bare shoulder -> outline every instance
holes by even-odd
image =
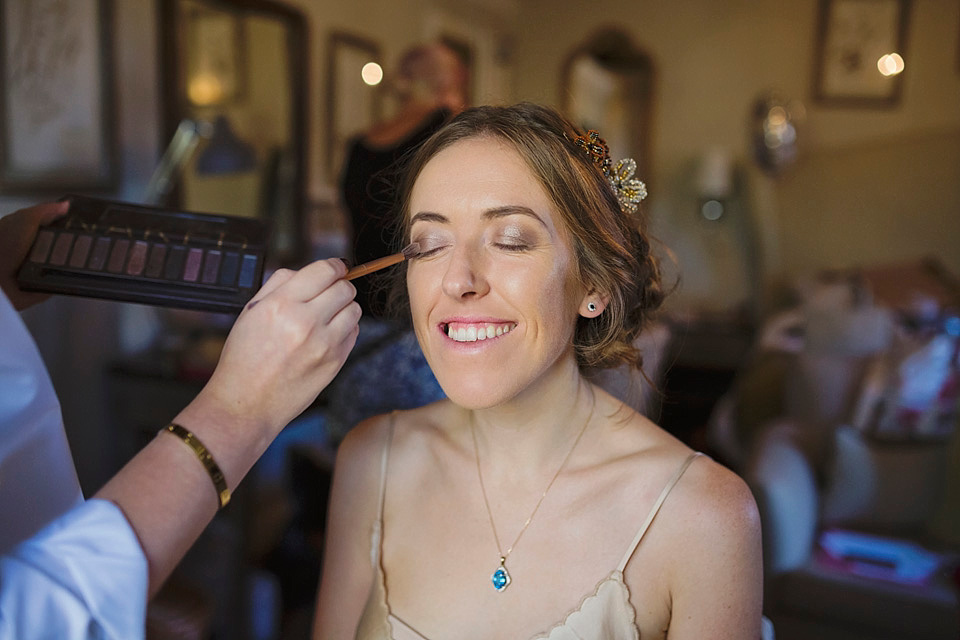
[[[692,458],[670,494],[668,511],[671,515],[663,519],[675,520],[686,530],[694,521],[703,527],[753,528],[759,522],[755,504],[751,493],[745,482],[728,468],[716,462],[705,454]],[[661,479],[665,481],[680,469],[695,452],[689,447],[644,416],[631,410],[601,392],[600,397],[611,422],[615,450],[627,453],[634,469],[653,469],[649,476],[641,474],[637,478],[655,483]]]
[[[655,529],[671,528],[670,536],[722,531],[749,536],[759,529],[759,519],[753,497],[747,485],[739,476],[706,455],[693,456],[695,451],[644,416],[601,394],[597,396],[610,424],[605,441],[609,445],[602,455],[625,464],[630,482],[639,491],[649,492],[651,500],[682,467],[683,473],[671,490]]]
[[[318,596],[314,630],[314,638],[329,638],[352,637],[372,582],[373,575],[370,563],[371,536],[378,513],[382,454],[389,432],[390,416],[376,416],[357,425],[349,431],[337,449],[326,534],[322,577]]]
[[[375,416],[360,423],[350,430],[338,450],[337,465],[344,468],[346,474],[356,472],[376,480],[380,478],[384,455],[388,455],[392,478],[395,467],[405,467],[404,461],[415,463],[414,459],[430,454],[448,437],[446,426],[455,420],[451,414],[457,411],[448,401],[440,401],[419,408]]]
[[[358,473],[366,474],[379,466],[381,455],[390,432],[390,425],[392,418],[390,414],[383,414],[366,419],[349,430],[337,449],[336,467],[338,472],[342,472],[351,475]]]
[[[650,597],[663,603],[666,620],[658,619],[655,629],[670,628],[670,637],[746,638],[759,636],[762,599],[762,557],[759,515],[752,495],[745,482],[730,470],[706,456],[696,456],[671,491],[650,533],[649,547],[642,563],[627,567],[632,584],[640,584],[643,577],[638,571],[655,571],[663,591]]]
[[[760,520],[755,501],[746,483],[732,471],[706,456],[698,456],[693,461],[670,495],[670,506],[659,531],[662,541],[683,553],[671,553],[672,592],[675,604],[697,592],[701,597],[712,588],[726,584],[738,590],[747,599],[757,596],[755,591],[762,582],[762,561]]]
[[[724,466],[705,456],[696,456],[671,494],[672,525],[677,527],[677,534],[700,540],[710,540],[710,545],[717,544],[718,538],[751,539],[759,535],[759,516],[753,496],[743,479]]]

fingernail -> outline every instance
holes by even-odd
[[[343,257],[339,257],[338,259],[343,262],[346,268],[349,269],[352,267],[352,261],[348,259]]]

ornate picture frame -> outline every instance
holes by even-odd
[[[34,193],[54,191],[110,189],[116,182],[116,151],[111,40],[112,5],[110,0],[75,0],[65,3],[48,0],[0,0],[0,193]]]
[[[819,8],[813,94],[814,100],[822,105],[884,108],[898,105],[902,86],[902,74],[886,76],[880,73],[876,62],[885,54],[896,53],[905,58],[906,39],[910,4],[909,0],[820,0]]]

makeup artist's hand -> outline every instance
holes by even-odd
[[[357,338],[360,307],[353,301],[356,291],[353,285],[342,279],[347,269],[340,259],[317,261],[297,271],[278,270],[263,286],[239,316],[227,339],[215,372],[201,395],[214,398],[221,407],[246,420],[252,419],[272,436],[307,407],[339,371]]]
[[[197,396],[173,421],[194,433],[210,453],[224,475],[230,492],[234,489],[284,426],[302,412],[339,371],[357,338],[360,306],[354,302],[355,287],[343,278],[347,267],[338,259],[315,262],[297,271],[281,270],[273,274],[238,317],[226,341],[214,374]],[[149,594],[155,593],[216,512],[217,498],[210,477],[192,450],[177,438],[161,432],[94,496],[117,504],[135,531],[148,562]]]
[[[16,273],[31,247],[40,226],[49,223],[65,214],[69,206],[69,202],[44,203],[16,211],[0,218],[0,286],[17,310],[22,310],[46,299],[49,295],[44,293],[23,291],[17,286]]]

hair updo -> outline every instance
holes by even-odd
[[[406,162],[397,191],[399,216],[398,239],[404,244],[409,241],[410,225],[409,199],[415,182],[425,165],[439,152],[459,141],[479,137],[494,137],[515,149],[550,198],[570,236],[575,254],[576,277],[584,287],[610,299],[603,313],[594,318],[578,317],[574,340],[577,363],[582,368],[606,368],[626,364],[639,368],[643,358],[633,343],[664,298],[658,261],[652,254],[641,213],[629,214],[622,210],[610,183],[588,153],[573,142],[578,132],[568,120],[550,108],[527,103],[506,107],[483,106],[465,110],[426,141]],[[391,306],[409,316],[404,267],[396,271],[391,293]]]

